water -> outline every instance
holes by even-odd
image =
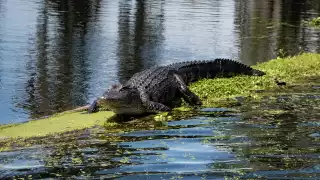
[[[137,122],[119,124],[119,127],[131,129],[131,131],[120,133],[110,133],[111,127],[84,130],[71,134],[34,140],[31,147],[19,149],[13,151],[0,153],[0,178],[4,179],[17,178],[31,178],[36,179],[57,178],[88,179],[235,179],[320,179],[320,157],[319,150],[320,126],[319,122],[320,114],[320,96],[319,91],[303,95],[299,94],[286,94],[278,96],[267,97],[260,102],[254,102],[248,107],[242,106],[230,109],[222,108],[205,108],[197,114],[189,114],[182,119],[179,115],[175,116],[172,121],[160,124],[151,118],[139,120],[138,124],[153,124],[152,128],[143,127],[137,128]],[[308,108],[308,113],[302,110]]]
[[[89,103],[112,84],[124,81],[134,73],[151,66],[196,59],[210,59],[218,57],[233,58],[249,65],[268,60],[277,56],[294,55],[301,51],[320,52],[320,30],[304,26],[301,21],[320,16],[320,0],[256,0],[236,1],[232,0],[198,1],[165,1],[93,0],[89,1],[64,0],[31,0],[27,1],[9,0],[0,0],[0,124],[17,123],[36,117],[47,115]],[[207,108],[197,112],[186,112],[174,114],[170,122],[160,122],[151,117],[147,117],[131,122],[121,123],[113,127],[97,127],[68,133],[57,136],[30,139],[25,142],[31,146],[25,147],[14,143],[15,149],[0,153],[0,179],[26,178],[41,179],[211,179],[320,179],[320,123],[320,99],[319,86],[291,88],[290,93],[280,93],[276,96],[266,96],[260,101],[247,104],[239,97],[239,106],[229,108]],[[123,133],[113,133],[113,128],[124,129]]]
[[[134,73],[154,65],[159,65],[188,60],[203,59],[210,59],[218,57],[232,58],[249,65],[265,61],[280,55],[293,55],[301,51],[314,52],[320,52],[320,30],[303,26],[301,21],[319,16],[320,4],[318,0],[248,0],[244,1],[226,0],[217,0],[189,1],[181,0],[169,1],[89,0],[85,1],[67,0],[31,0],[27,1],[9,0],[0,0],[0,124],[15,123],[69,109],[90,103],[95,97],[99,96],[112,84],[125,81]]]

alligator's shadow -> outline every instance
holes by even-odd
[[[166,115],[159,115],[163,117],[163,119],[162,120],[158,120],[159,122],[162,121],[168,121],[180,119],[186,119],[191,117],[200,115],[205,116],[214,117],[228,115],[230,116],[230,113],[234,113],[235,112],[231,110],[217,111],[209,112],[211,111],[201,111],[201,109],[197,108],[193,109],[191,109],[187,111],[182,111],[176,110],[168,112]],[[126,123],[130,123],[138,121],[141,123],[146,122],[144,123],[149,123],[150,121],[154,121],[159,114],[149,113],[150,114],[136,115],[118,115],[116,114],[110,117],[109,117],[107,121],[112,122],[114,122],[120,124]]]
[[[136,115],[122,115],[116,114],[114,115],[109,118],[108,117],[108,121],[110,121],[118,123],[122,123],[131,121],[143,118],[154,116],[156,114],[152,114]]]

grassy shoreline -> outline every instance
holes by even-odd
[[[200,96],[204,104],[203,107],[217,107],[226,106],[225,102],[234,102],[236,97],[251,97],[258,100],[262,95],[260,91],[271,91],[277,89],[286,88],[296,84],[302,84],[306,85],[319,84],[320,70],[320,54],[305,53],[300,55],[281,59],[282,58],[275,59],[252,67],[266,72],[266,75],[261,77],[245,76],[239,76],[231,78],[227,78],[205,79],[195,83],[190,86],[191,90]],[[81,112],[74,112],[70,111],[68,112],[60,113],[50,117],[19,124],[15,124],[0,126],[0,142],[8,141],[4,144],[10,144],[9,141],[13,142],[19,139],[24,139],[49,136],[89,128],[95,126],[112,126],[115,124],[107,119],[112,117],[113,113],[109,111],[104,111],[92,114],[88,114]],[[275,79],[282,82],[286,82],[287,86],[278,86]],[[6,150],[6,148],[0,148],[0,151]]]
[[[289,86],[299,84],[311,85],[317,83],[314,79],[320,76],[320,54],[305,53],[300,55],[291,57],[274,59],[267,62],[256,65],[251,67],[267,72],[263,77],[251,76],[239,76],[231,78],[203,79],[191,85],[191,90],[200,96],[205,106],[219,105],[219,101],[240,96],[257,98],[261,97],[260,91],[262,91],[283,88],[283,86],[278,86],[276,81],[285,82]]]

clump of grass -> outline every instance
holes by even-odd
[[[239,96],[250,96],[254,98],[260,97],[260,94],[256,91],[261,90],[268,90],[276,88],[282,88],[284,87],[279,87],[275,81],[275,79],[286,82],[286,84],[291,85],[295,83],[313,83],[311,82],[305,82],[303,81],[309,77],[320,77],[320,54],[305,53],[298,56],[291,57],[285,58],[280,58],[263,63],[252,67],[266,72],[265,76],[258,77],[254,76],[239,76],[231,78],[227,78],[205,79],[197,82],[191,85],[191,90],[202,98],[205,106],[212,106],[216,102],[223,99],[232,98]]]
[[[311,26],[318,27],[320,27],[320,17],[316,17],[318,18],[314,18],[309,21],[306,21],[307,24]]]

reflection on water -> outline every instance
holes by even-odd
[[[319,16],[320,2],[316,0],[283,0],[279,1],[271,0],[260,0],[236,1],[232,0],[174,1],[125,1],[91,0],[84,1],[68,0],[24,1],[12,0],[8,1],[0,0],[0,111],[1,115],[0,124],[25,121],[29,118],[39,117],[90,103],[95,97],[101,95],[106,88],[112,84],[125,81],[134,73],[153,65],[164,64],[180,61],[199,59],[210,59],[218,57],[233,58],[248,64],[252,64],[274,58],[281,49],[281,55],[292,55],[301,51],[320,52],[320,30],[303,26],[301,22],[310,18]]]
[[[217,57],[233,58],[248,64],[265,61],[278,55],[292,55],[301,51],[320,52],[320,30],[303,26],[302,21],[320,15],[320,2],[316,0],[258,0],[236,1],[232,0],[174,1],[131,1],[89,0],[85,1],[69,0],[24,1],[12,0],[0,0],[0,124],[25,121],[29,118],[50,114],[88,103],[95,97],[101,94],[111,84],[124,81],[134,73],[150,66],[194,59],[209,59]],[[304,96],[300,93],[263,98],[262,103],[252,103],[229,109],[207,108],[196,114],[181,120],[181,116],[174,117],[175,120],[161,124],[152,118],[135,122],[118,125],[131,131],[118,134],[111,134],[108,128],[89,129],[47,139],[34,139],[32,147],[0,153],[0,178],[66,178],[89,179],[97,178],[142,179],[196,179],[255,178],[292,179],[293,177],[303,179],[315,179],[320,176],[319,145],[320,134],[319,130],[319,88],[315,85],[310,93],[302,90]],[[142,128],[149,123],[148,128]]]
[[[101,129],[97,131],[87,131],[79,132],[77,136],[73,135],[55,139],[51,145],[41,146],[36,143],[32,147],[14,151],[0,153],[0,178],[9,178],[14,176],[18,178],[47,178],[106,179],[110,178],[125,179],[232,179],[240,178],[247,179],[267,178],[272,179],[316,179],[320,176],[319,141],[320,96],[318,90],[317,93],[308,94],[282,95],[274,97],[269,97],[257,103],[253,102],[247,107],[242,105],[236,109],[223,109],[207,108],[198,114],[182,120],[177,119],[161,125],[155,125],[155,130],[147,130],[139,129],[134,131],[117,134],[110,134],[108,129]],[[122,128],[131,124],[120,124]],[[151,119],[147,119],[148,122],[156,123]],[[134,122],[143,124],[142,120]]]
[[[161,60],[161,51],[163,51],[162,43],[164,39],[163,35],[164,27],[163,20],[164,22],[164,2],[150,1],[138,1],[134,4],[130,1],[119,1],[118,34],[118,55],[119,59],[118,66],[118,76],[121,83],[129,79],[133,74],[158,63],[156,62]]]

